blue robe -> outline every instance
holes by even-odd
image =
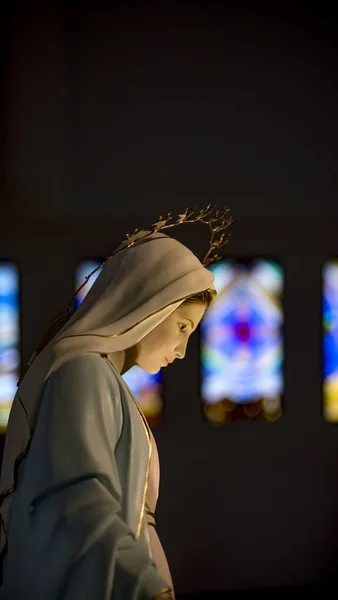
[[[145,515],[145,503],[152,445],[149,428],[131,395],[107,357],[92,353],[86,353],[69,360],[51,374],[45,384],[40,401],[35,428],[29,450],[19,469],[18,483],[13,496],[7,534],[8,547],[3,566],[3,583],[0,596],[2,600],[143,600],[165,597],[168,585],[160,576],[153,559]]]

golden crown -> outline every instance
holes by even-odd
[[[133,233],[126,234],[126,239],[122,242],[121,247],[105,258],[104,262],[94,269],[85,279],[85,280],[73,295],[68,308],[70,315],[73,311],[73,304],[77,295],[87,283],[89,279],[111,259],[115,255],[121,251],[126,249],[157,232],[187,223],[192,223],[201,222],[208,225],[211,235],[209,247],[208,251],[201,262],[206,268],[222,258],[217,252],[219,248],[227,244],[230,238],[230,233],[226,232],[233,220],[231,216],[227,216],[230,210],[228,207],[218,209],[216,205],[209,204],[204,208],[199,209],[192,207],[186,208],[184,212],[179,214],[175,222],[168,224],[173,218],[171,213],[160,216],[158,220],[145,230],[134,229]]]

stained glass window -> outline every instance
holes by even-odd
[[[163,384],[162,369],[156,374],[148,374],[136,365],[122,376],[124,380],[130,388],[133,394],[151,427],[155,425],[160,420],[163,415],[164,406],[163,401]],[[103,262],[98,260],[83,260],[76,269],[75,281],[76,289],[85,281],[86,276],[94,270],[97,266]],[[80,305],[101,271],[99,269],[89,280],[77,297],[76,306]]]
[[[325,420],[332,422],[338,422],[338,259],[333,259],[324,266],[323,273],[323,312],[322,316],[323,320],[323,411]]]
[[[200,333],[201,345],[201,394],[203,415],[211,424],[220,424],[240,419],[246,419],[276,421],[282,414],[284,344],[283,340],[284,318],[282,301],[284,276],[281,265],[274,261],[262,259],[244,260],[224,259],[209,267],[215,276],[215,286],[218,294],[201,321]]]
[[[1,261],[0,264],[0,432],[5,433],[12,404],[17,388],[17,382],[19,377],[20,361],[20,325],[19,302],[19,275],[18,270],[15,264],[9,261]]]

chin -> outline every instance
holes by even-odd
[[[144,371],[149,374],[152,375],[156,374],[160,371],[162,367],[157,365],[158,366],[154,366],[143,364],[139,364],[138,366]]]

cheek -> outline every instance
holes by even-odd
[[[141,340],[140,345],[141,354],[146,355],[159,354],[157,353],[163,354],[164,350],[167,346],[167,334],[163,331],[154,331],[143,340]]]
[[[180,339],[182,336],[179,332],[177,326],[173,326],[171,325],[166,328],[163,332],[161,336],[161,338],[163,346],[170,347],[171,349],[179,344]]]
[[[149,339],[150,344],[148,347],[148,351],[157,353],[166,354],[169,350],[170,354],[179,342],[178,335],[174,332],[172,327],[164,327],[153,333],[152,339]]]
[[[156,343],[156,348],[159,350],[171,350],[176,344],[177,343],[176,338],[172,331],[173,330],[168,329],[168,330],[163,331],[157,336]]]

